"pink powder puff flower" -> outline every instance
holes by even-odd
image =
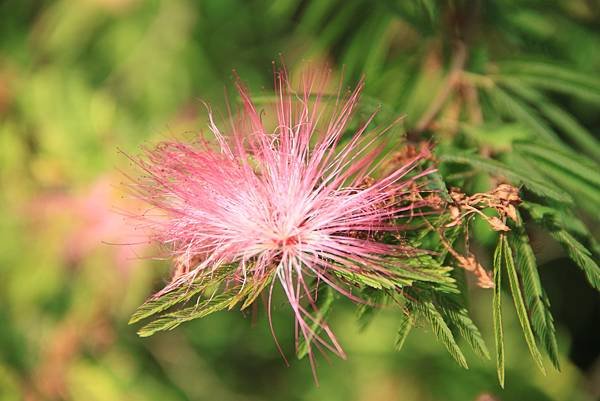
[[[243,109],[238,119],[231,118],[231,136],[225,136],[210,117],[210,129],[216,140],[216,146],[201,138],[198,144],[164,142],[147,152],[145,159],[135,160],[147,174],[136,185],[137,193],[159,213],[153,219],[146,215],[142,218],[153,229],[155,241],[167,246],[180,268],[163,294],[203,276],[210,277],[220,265],[235,263],[237,267],[228,279],[242,289],[249,283],[270,283],[268,307],[270,321],[270,304],[274,283],[279,282],[295,315],[296,333],[303,336],[314,368],[311,344],[344,357],[344,352],[327,324],[318,318],[317,289],[320,282],[353,299],[351,284],[342,278],[351,274],[368,274],[391,278],[394,273],[380,263],[384,258],[406,252],[408,247],[384,243],[374,234],[384,232],[396,233],[403,228],[395,223],[396,219],[414,213],[419,204],[408,200],[416,180],[431,172],[414,170],[427,155],[427,149],[384,177],[374,180],[369,178],[381,165],[382,146],[378,145],[382,132],[369,132],[374,113],[346,139],[349,123],[358,103],[362,82],[343,100],[338,96],[333,109],[325,107],[322,93],[326,80],[316,75],[304,74],[300,93],[294,93],[284,71],[276,73],[275,129],[269,131],[263,114],[256,109],[247,90],[238,83]]]

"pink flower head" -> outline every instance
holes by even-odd
[[[343,278],[357,273],[386,277],[394,274],[380,262],[387,257],[405,251],[406,247],[384,243],[380,240],[382,232],[398,232],[397,218],[413,213],[418,204],[406,199],[414,190],[415,180],[431,171],[414,171],[426,155],[425,150],[387,175],[376,180],[369,178],[381,165],[380,132],[367,131],[375,114],[347,136],[350,119],[357,105],[362,83],[342,101],[339,94],[333,107],[324,107],[323,89],[326,81],[314,75],[304,74],[300,93],[291,92],[285,72],[277,72],[275,81],[277,93],[273,116],[275,129],[268,129],[265,120],[271,115],[258,112],[244,86],[237,84],[244,105],[240,117],[231,123],[231,135],[225,136],[210,117],[210,129],[216,140],[216,146],[203,139],[196,145],[166,141],[147,153],[147,160],[137,161],[148,175],[138,185],[139,193],[159,212],[161,219],[146,219],[154,229],[156,241],[166,246],[183,268],[164,291],[183,285],[201,276],[210,277],[219,266],[235,263],[236,267],[227,280],[242,289],[247,285],[270,284],[269,305],[274,284],[279,282],[295,315],[297,333],[304,337],[312,364],[311,344],[344,357],[344,353],[327,324],[318,318],[317,287],[322,283],[353,299],[352,284]]]

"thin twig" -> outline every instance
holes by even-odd
[[[459,81],[467,59],[467,49],[463,42],[457,42],[456,50],[452,59],[450,69],[445,82],[437,93],[429,107],[416,124],[414,131],[418,133],[422,132],[429,127],[445,103],[454,88]]]

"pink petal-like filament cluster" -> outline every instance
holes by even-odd
[[[147,152],[147,159],[137,161],[147,174],[138,186],[139,194],[160,213],[156,218],[144,217],[154,229],[156,240],[169,247],[175,258],[189,268],[184,274],[178,275],[167,289],[184,284],[201,275],[208,275],[217,267],[226,263],[237,263],[239,267],[232,278],[243,285],[249,277],[256,279],[276,277],[289,301],[297,321],[297,331],[306,341],[344,357],[343,350],[325,322],[317,321],[316,286],[321,282],[348,296],[353,295],[336,273],[358,273],[389,274],[377,261],[398,252],[397,247],[377,241],[372,233],[386,231],[399,231],[394,219],[413,212],[416,204],[403,202],[415,181],[430,171],[414,172],[424,155],[419,155],[386,176],[365,184],[366,179],[380,166],[380,133],[368,131],[373,115],[347,138],[348,125],[358,102],[362,83],[342,101],[339,95],[332,111],[323,105],[324,80],[314,75],[304,75],[300,94],[292,92],[284,71],[276,74],[277,99],[275,107],[276,127],[269,131],[246,90],[238,85],[243,104],[242,116],[232,123],[232,134],[225,137],[210,117],[210,129],[216,140],[216,146],[204,140],[195,145],[178,142],[165,142]]]

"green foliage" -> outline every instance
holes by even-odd
[[[496,349],[496,362],[498,379],[501,387],[504,387],[505,377],[504,335],[502,313],[502,304],[501,300],[502,286],[502,264],[504,248],[503,245],[503,241],[498,241],[494,254],[493,266],[494,280],[493,313],[494,334]]]
[[[561,244],[569,256],[580,268],[584,273],[590,285],[600,291],[600,268],[594,259],[594,252],[598,254],[598,246],[594,238],[584,225],[574,216],[569,213],[559,209],[528,202],[523,205],[530,214],[532,219],[547,229],[553,238]],[[581,236],[587,240],[590,244],[590,250],[574,237],[573,233]]]
[[[542,287],[537,269],[537,265],[534,253],[529,243],[529,239],[522,224],[518,224],[508,236],[508,242],[512,251],[515,256],[515,262],[516,270],[521,281],[526,303],[527,312],[532,324],[532,329],[538,341],[543,347],[555,367],[559,370],[558,349],[555,334],[554,322],[550,310],[550,303]]]
[[[476,354],[487,359],[490,359],[489,352],[481,334],[478,328],[471,319],[467,309],[451,299],[441,299],[439,308],[444,318],[450,325],[456,331],[460,334],[471,347]]]
[[[268,276],[259,281],[250,280],[242,285],[231,286],[222,291],[218,288],[228,279],[237,264],[225,264],[202,276],[185,281],[162,293],[157,294],[138,307],[129,320],[130,325],[149,318],[153,319],[150,323],[146,323],[137,333],[142,337],[148,337],[159,331],[171,330],[185,322],[203,317],[226,308],[231,309],[243,301],[240,309],[245,309],[253,303],[271,281],[272,276]],[[197,298],[192,306],[182,307],[195,297]],[[162,313],[177,306],[178,310]]]
[[[600,97],[599,8],[590,0],[477,1],[314,0],[270,2],[261,0],[156,1],[98,0],[81,2],[10,0],[0,3],[0,320],[0,399],[264,400],[295,399],[355,400],[369,393],[382,399],[412,399],[475,400],[484,391],[499,399],[592,400],[581,384],[585,379],[567,358],[567,346],[558,347],[555,331],[569,332],[565,322],[552,317],[549,299],[540,276],[559,292],[563,287],[541,262],[558,256],[545,250],[558,244],[581,271],[566,277],[583,278],[600,291],[598,224],[600,143],[597,138]],[[303,363],[284,370],[267,326],[248,324],[264,318],[260,308],[251,308],[273,281],[232,288],[225,287],[226,269],[215,271],[210,281],[196,280],[151,298],[132,315],[131,324],[146,321],[139,334],[146,336],[213,313],[211,319],[183,325],[170,335],[139,340],[125,323],[130,312],[165,279],[167,262],[152,262],[146,245],[135,249],[135,256],[123,258],[122,247],[103,244],[139,242],[139,232],[126,239],[130,228],[108,212],[123,195],[117,188],[103,199],[102,181],[119,186],[115,168],[129,170],[115,148],[134,154],[140,144],[166,138],[193,138],[206,124],[201,98],[224,116],[223,86],[232,86],[232,68],[265,101],[271,100],[272,62],[280,52],[293,77],[298,75],[305,59],[320,67],[325,60],[345,90],[365,74],[365,91],[358,109],[360,116],[381,109],[375,123],[384,125],[404,114],[401,128],[390,134],[388,145],[403,141],[433,144],[440,165],[427,187],[452,204],[447,188],[457,187],[467,194],[486,191],[500,181],[521,187],[520,223],[511,222],[493,252],[489,245],[498,234],[484,227],[485,241],[465,222],[448,229],[448,215],[429,220],[461,255],[471,248],[484,265],[493,263],[494,291],[472,290],[472,274],[465,271],[422,220],[414,220],[415,233],[407,233],[405,240],[432,251],[432,255],[387,260],[390,276],[358,274],[339,276],[366,304],[358,305],[359,333],[352,323],[357,318],[349,302],[339,302],[325,286],[319,300],[321,321],[330,320],[351,357],[344,364],[319,364],[320,389],[315,391],[310,370]],[[469,360],[470,372],[463,372],[445,353],[445,347],[462,366],[466,366],[463,342],[484,357],[489,353],[474,322],[493,325],[498,381],[507,388],[499,395],[487,364]],[[528,350],[541,365],[538,348],[567,373],[560,376],[549,370],[546,379],[519,360]],[[283,347],[294,343],[288,309],[275,302],[272,315]],[[571,293],[551,298],[562,309],[584,306]],[[242,308],[251,319],[215,311]],[[517,312],[501,306],[509,290]],[[389,353],[395,333],[401,354]],[[573,336],[558,337],[562,345]],[[483,310],[492,301],[492,313]],[[441,374],[430,375],[433,365]],[[433,344],[434,335],[444,347]]]
[[[434,303],[430,301],[425,301],[414,304],[414,306],[418,313],[424,317],[429,323],[437,339],[445,346],[447,350],[461,367],[468,368],[467,362],[460,348],[456,342],[455,338],[448,324]]]
[[[572,201],[570,196],[551,184],[538,180],[525,172],[515,169],[508,165],[501,162],[472,154],[462,153],[446,153],[439,156],[442,161],[472,165],[473,168],[497,177],[503,177],[515,184],[524,186],[540,196],[549,198],[564,203],[569,203]]]
[[[400,316],[400,324],[398,328],[397,336],[395,342],[395,348],[397,351],[401,351],[407,338],[411,331],[414,326],[414,320],[413,315],[409,312],[406,313],[402,313],[398,316]]]
[[[538,144],[518,142],[514,144],[514,150],[524,156],[534,168],[547,177],[546,180],[553,180],[559,186],[563,188],[568,189],[571,194],[576,195],[575,198],[580,205],[591,213],[595,212],[600,201],[600,174],[594,174],[599,171],[600,165],[588,159],[584,156],[580,155],[568,150],[563,150],[548,146]]]
[[[570,234],[564,230],[552,233],[552,235],[565,249],[570,257],[574,260],[584,273],[590,285],[600,291],[600,268],[592,257],[592,253]]]
[[[461,305],[459,297],[453,292],[445,292],[433,290],[429,287],[419,288],[407,289],[406,295],[402,297],[404,305],[395,343],[396,350],[401,350],[409,334],[415,325],[421,320],[426,321],[437,339],[445,346],[447,350],[460,366],[467,368],[467,361],[456,338],[458,334],[467,342],[476,354],[485,358],[489,359],[489,353],[487,347],[479,330],[470,317],[467,308]]]
[[[308,2],[300,15],[295,33],[319,37],[308,48],[307,54],[316,55],[336,45],[335,59],[345,67],[344,80],[351,83],[364,73],[367,77],[367,88],[358,112],[368,114],[379,108],[380,118],[393,118],[398,110],[407,114],[406,125],[409,140],[428,136],[440,142],[435,154],[441,163],[441,171],[432,175],[427,188],[439,193],[444,202],[453,202],[446,188],[457,185],[467,191],[477,187],[476,176],[482,181],[503,181],[522,188],[521,195],[528,218],[544,227],[583,271],[590,284],[598,289],[600,277],[594,254],[599,249],[596,240],[582,221],[574,217],[581,209],[595,216],[600,199],[600,178],[597,160],[600,155],[600,144],[574,110],[568,110],[556,95],[566,96],[595,111],[600,101],[600,80],[578,67],[527,53],[507,58],[514,50],[499,52],[483,43],[472,42],[469,37],[477,26],[474,20],[483,17],[463,3],[440,3],[425,1],[404,4],[388,0],[371,7],[359,2],[351,2],[336,13],[338,1]],[[430,326],[438,339],[461,366],[468,366],[455,336],[460,335],[478,355],[489,358],[489,353],[478,329],[469,316],[466,306],[466,283],[461,264],[436,237],[431,225],[441,227],[448,222],[443,215],[440,220],[428,220],[429,227],[408,235],[408,241],[419,246],[424,245],[439,256],[422,255],[388,260],[382,263],[390,274],[383,275],[363,272],[359,266],[354,273],[334,272],[338,279],[354,288],[366,302],[358,307],[358,320],[363,329],[372,320],[377,309],[373,305],[400,305],[403,309],[396,342],[398,350],[404,345],[411,330],[422,320]],[[555,367],[559,368],[559,354],[549,300],[541,284],[536,258],[526,228],[529,220],[509,223],[510,230],[500,236],[493,258],[494,291],[492,313],[496,347],[498,380],[504,385],[504,347],[503,313],[501,305],[502,275],[506,274],[516,313],[529,351],[540,370],[545,372],[538,346],[542,348]],[[242,309],[254,301],[266,283],[230,294],[229,299],[202,300],[203,283],[191,283],[187,289],[181,288],[149,301],[134,314],[132,322],[160,313],[200,295],[196,306],[164,314],[143,333],[174,327],[178,322],[231,306],[245,299]],[[396,24],[407,24],[417,37],[446,41],[444,21],[454,21],[461,43],[448,53],[448,60],[436,45],[414,48],[411,57],[403,58],[391,51]],[[518,38],[536,41],[545,27],[524,9],[520,18],[485,20],[491,30],[513,29]],[[332,292],[319,295],[319,311],[313,326],[316,331],[328,316],[335,300]],[[469,236],[469,223],[466,219],[454,229],[447,232],[447,240],[451,247],[460,235]],[[508,16],[510,7],[501,2],[494,7],[494,12]],[[297,350],[300,358],[306,355],[308,345],[301,341]],[[270,94],[259,98],[259,103],[273,101]],[[548,12],[548,19],[562,19],[559,15]]]
[[[241,309],[244,309],[252,304],[272,280],[273,275],[267,276],[258,280],[249,280],[241,285],[226,286],[224,289],[220,289],[221,284],[227,281],[234,265],[227,264],[219,267],[212,272],[194,280],[190,283],[185,282],[163,294],[159,294],[143,304],[136,310],[130,320],[130,324],[152,317],[152,321],[143,326],[137,333],[142,337],[148,337],[160,331],[171,330],[185,322],[201,318],[218,311],[225,309],[231,309],[242,302]],[[194,305],[183,308],[182,305],[194,297],[198,296]],[[153,316],[174,307],[178,306],[179,310],[163,313],[157,317]]]
[[[362,272],[358,269],[355,273],[340,270],[336,270],[334,274],[351,283],[363,287],[367,287],[380,290],[392,290],[398,288],[409,287],[421,283],[429,287],[433,287],[445,292],[457,292],[455,281],[450,274],[452,268],[441,264],[429,255],[414,256],[416,257],[404,258],[390,257],[382,261],[381,265],[387,268],[388,275],[378,275],[371,273]]]
[[[336,293],[330,286],[322,285],[315,301],[317,309],[316,315],[309,325],[311,331],[316,336],[320,335],[320,334],[323,329],[323,325],[329,314],[330,314],[331,308],[336,298]],[[296,353],[298,359],[304,358],[308,353],[309,349],[309,345],[305,337],[301,337],[299,343]]]
[[[567,67],[556,64],[532,61],[516,60],[501,62],[499,68],[501,74],[517,78],[524,83],[540,89],[547,89],[580,98],[589,102],[600,104],[600,80],[592,75],[582,73]]]
[[[536,138],[540,141],[547,141],[551,143],[559,143],[558,137],[546,122],[538,116],[533,108],[521,99],[513,96],[497,85],[492,88],[486,90],[488,94],[494,102],[502,116],[514,118],[521,123],[529,128]]]
[[[366,288],[361,291],[361,295],[364,301],[364,302],[357,306],[356,315],[360,330],[363,331],[368,327],[377,314],[389,299],[386,293],[372,288]]]
[[[204,290],[209,286],[219,284],[226,279],[228,274],[232,271],[232,265],[226,265],[217,269],[208,277],[204,276],[195,280],[190,283],[185,283],[165,293],[153,297],[137,308],[129,320],[129,324],[137,323],[139,321],[164,311],[178,304],[186,302]]]
[[[545,372],[541,356],[537,347],[531,326],[530,317],[525,306],[525,301],[523,295],[522,284],[518,276],[515,266],[512,251],[505,236],[501,235],[500,240],[503,245],[503,256],[514,303],[520,323],[523,329],[523,333],[532,357],[542,372]]]
[[[137,333],[142,337],[147,337],[152,335],[159,331],[171,330],[183,323],[192,320],[201,318],[213,313],[235,305],[233,300],[239,291],[239,288],[234,288],[211,296],[204,300],[200,300],[194,305],[177,311],[164,314],[141,328]]]

